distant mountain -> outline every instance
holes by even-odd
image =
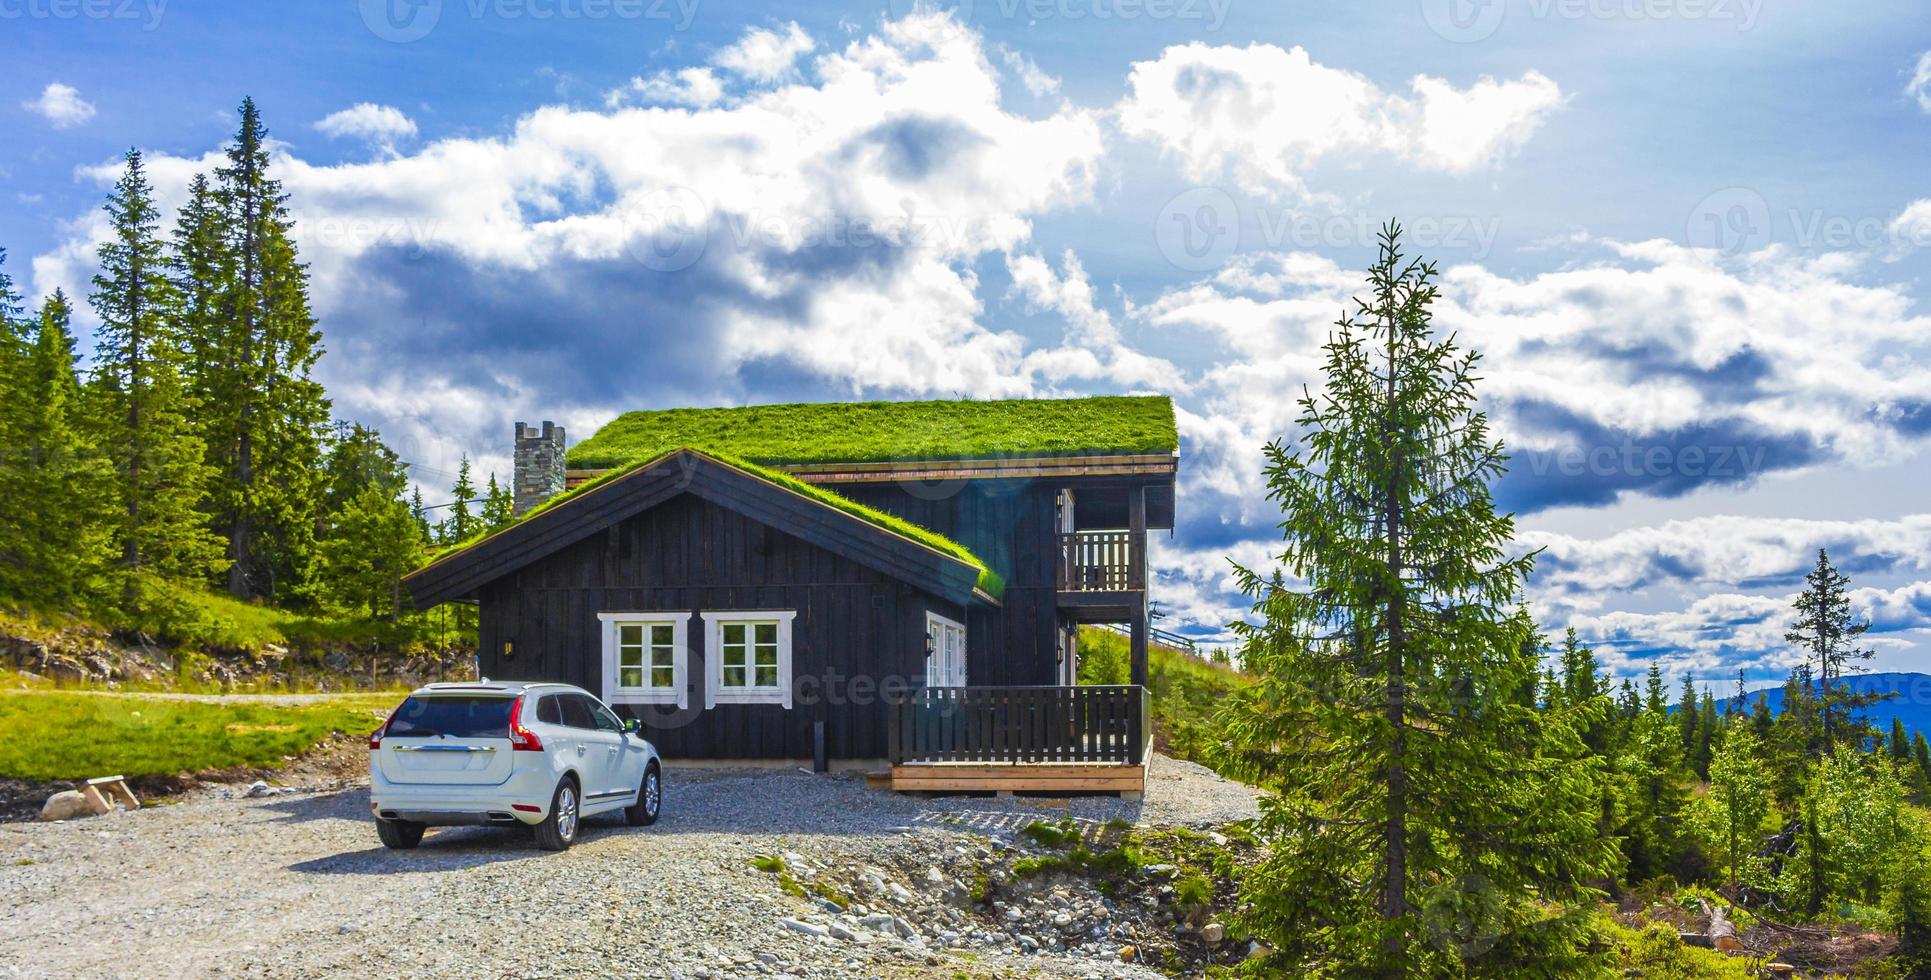
[[[1931,738],[1931,674],[1912,672],[1886,672],[1849,675],[1840,682],[1855,693],[1890,692],[1896,696],[1861,710],[1860,714],[1876,725],[1880,734],[1888,734],[1893,718],[1901,718],[1908,731],[1924,731]],[[1744,695],[1742,709],[1747,712],[1752,709],[1759,693],[1765,694],[1772,713],[1781,712],[1783,692],[1781,685],[1761,692],[1749,692]],[[1735,696],[1717,701],[1719,712],[1737,701]]]

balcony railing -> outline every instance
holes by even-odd
[[[1060,589],[1064,591],[1127,591],[1144,589],[1144,570],[1140,549],[1136,548],[1131,531],[1080,531],[1060,534]]]
[[[1141,764],[1151,735],[1150,702],[1146,688],[1136,685],[1092,685],[1085,686],[925,688],[892,706],[889,752],[892,765],[957,762],[1032,763],[1096,763]]]

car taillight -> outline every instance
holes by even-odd
[[[509,736],[513,751],[543,751],[543,746],[538,736],[523,727],[520,722],[520,717],[525,701],[525,696],[518,696],[512,706],[508,723]]]
[[[399,704],[390,714],[383,724],[370,734],[368,745],[369,750],[378,750],[388,727],[393,721],[400,708]]]

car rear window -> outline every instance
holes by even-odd
[[[410,696],[402,703],[385,734],[392,737],[403,736],[433,737],[439,735],[455,737],[508,737],[508,724],[514,698],[499,696]]]

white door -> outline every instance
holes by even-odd
[[[934,613],[927,613],[927,640],[926,683],[928,687],[966,687],[966,642],[964,625]]]

